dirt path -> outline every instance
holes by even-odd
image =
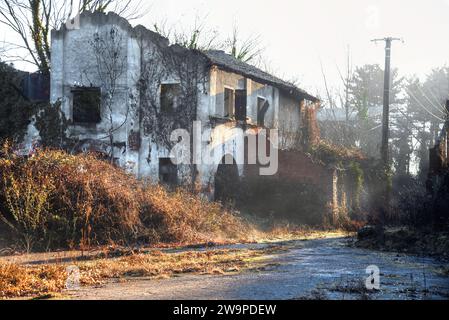
[[[267,258],[268,267],[261,271],[222,276],[187,275],[163,280],[131,279],[124,281],[113,281],[99,288],[83,288],[79,291],[68,293],[72,299],[193,299],[300,299],[449,299],[449,278],[447,274],[448,266],[433,259],[390,253],[384,253],[349,247],[346,240],[341,238],[290,242],[289,250]],[[365,289],[366,267],[376,265],[380,270],[380,291],[373,292]]]

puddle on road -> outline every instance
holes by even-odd
[[[282,257],[287,264],[285,268],[293,270],[301,270],[303,277],[309,277],[314,285],[307,292],[296,298],[309,299],[398,299],[402,300],[415,299],[449,299],[449,277],[436,273],[442,264],[433,259],[390,253],[378,252],[344,246],[344,240],[338,240],[339,244],[324,240],[321,244],[315,243],[310,243],[310,247],[305,250],[293,250]],[[368,290],[365,283],[370,274],[366,272],[366,267],[375,265],[380,269],[380,290]]]
[[[347,239],[337,239],[323,239],[307,241],[290,241],[284,245],[289,250],[265,257],[266,268],[262,268],[256,276],[249,274],[242,274],[237,276],[239,285],[229,291],[227,298],[234,299],[353,299],[397,299],[401,300],[414,299],[449,299],[449,277],[437,272],[442,264],[434,259],[401,254],[381,252],[347,246]],[[375,265],[380,269],[380,290],[367,290],[365,282],[369,275],[366,271],[367,267]],[[224,246],[230,249],[263,249],[275,244],[241,244],[237,245]]]

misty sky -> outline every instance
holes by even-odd
[[[402,74],[413,74],[424,75],[432,68],[449,63],[449,0],[389,0],[316,0],[312,1],[296,0],[151,0],[151,9],[149,15],[136,22],[148,26],[166,19],[168,24],[177,24],[179,28],[190,29],[197,17],[204,18],[209,28],[218,30],[224,37],[231,33],[234,24],[238,25],[242,36],[259,35],[261,41],[266,49],[264,55],[271,68],[288,79],[294,78],[299,80],[300,86],[314,94],[323,89],[320,61],[322,62],[329,81],[333,87],[339,85],[337,66],[345,70],[347,49],[349,45],[354,65],[360,65],[366,63],[384,63],[384,45],[371,43],[371,39],[387,36],[402,37],[406,43],[395,42],[393,49],[393,66],[399,68]],[[0,31],[4,38],[10,36],[1,25]]]

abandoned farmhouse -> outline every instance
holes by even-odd
[[[228,181],[259,174],[254,168],[264,167],[267,163],[247,164],[247,137],[243,140],[233,134],[233,129],[239,128],[258,139],[262,129],[269,135],[273,128],[278,130],[279,163],[275,176],[285,180],[294,179],[317,187],[326,199],[325,209],[335,214],[341,206],[350,206],[351,194],[345,190],[345,179],[339,179],[341,173],[334,164],[314,161],[307,153],[310,147],[320,141],[316,113],[320,106],[320,100],[290,83],[282,80],[246,63],[240,61],[222,51],[203,51],[187,49],[178,45],[170,45],[169,40],[141,26],[132,27],[127,20],[113,13],[85,12],[79,17],[79,25],[74,28],[63,27],[52,32],[50,99],[51,105],[58,105],[67,122],[64,134],[71,140],[70,151],[74,153],[94,151],[103,155],[141,180],[171,185],[192,185],[196,190],[212,199],[232,187]],[[196,153],[206,154],[214,160],[210,163],[173,164],[171,151],[175,141],[169,137],[175,129],[184,129],[194,137],[192,155],[189,150],[180,150],[193,159]],[[27,142],[39,139],[39,131],[28,129]],[[204,139],[198,131],[211,133],[209,139]],[[200,124],[199,129],[192,125],[195,121]],[[238,161],[244,154],[245,162]]]

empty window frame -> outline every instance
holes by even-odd
[[[228,118],[233,118],[235,115],[235,91],[232,89],[224,87],[224,116]]]
[[[159,179],[160,183],[168,185],[173,186],[177,185],[178,181],[177,172],[177,165],[173,164],[172,159],[170,158],[160,158],[159,161]]]
[[[269,104],[267,100],[265,98],[259,97],[257,99],[257,122],[258,126],[263,127],[265,126],[265,117],[267,112],[269,108]]]
[[[80,87],[72,90],[73,98],[73,113],[72,111],[73,122],[76,124],[96,124],[101,122],[101,92],[100,88],[90,87]]]
[[[236,90],[235,93],[235,114],[236,120],[241,121],[246,121],[247,115],[247,91],[245,90]]]
[[[161,112],[164,113],[171,113],[175,112],[176,109],[179,102],[180,91],[180,85],[178,84],[162,84],[161,87],[160,100]]]

